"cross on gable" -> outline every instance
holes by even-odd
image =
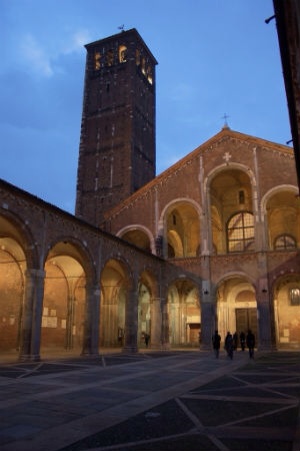
[[[229,152],[226,152],[223,157],[223,159],[224,159],[226,163],[228,163],[232,156],[231,156]]]

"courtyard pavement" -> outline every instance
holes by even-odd
[[[0,364],[0,451],[77,451],[81,450],[158,451],[170,450],[175,451],[213,450],[224,451],[300,451],[300,352],[288,352],[256,353],[255,358],[250,360],[247,352],[237,351],[232,361],[222,351],[218,360],[212,352],[192,351],[174,351],[156,352],[149,350],[133,355],[106,352],[96,358],[74,357],[52,357],[39,362],[26,363],[7,361]]]

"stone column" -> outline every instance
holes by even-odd
[[[256,345],[259,350],[269,350],[274,349],[276,345],[274,317],[273,312],[273,308],[267,275],[268,273],[268,266],[266,253],[262,252],[258,254],[258,269],[260,276],[257,281],[256,290],[258,329],[258,337],[256,337]]]
[[[161,349],[162,339],[161,341],[162,321],[161,302],[160,298],[153,298],[151,304],[151,348],[156,349]]]
[[[128,295],[126,304],[125,317],[125,332],[123,352],[130,353],[134,353],[138,352],[137,340],[138,326],[138,293],[137,289],[133,289],[128,291]]]
[[[169,320],[168,305],[166,301],[167,300],[163,300],[162,307],[162,347],[165,351],[170,349],[169,335]]]
[[[203,294],[203,301],[201,305],[201,337],[200,350],[210,350],[212,343],[212,337],[214,325],[214,309],[213,305],[211,301],[211,296],[208,294]]]
[[[86,303],[85,310],[84,331],[82,355],[99,355],[99,332],[100,310],[100,289],[98,284],[86,284]]]
[[[257,303],[258,331],[258,337],[256,337],[256,345],[259,350],[274,350],[276,347],[275,337],[272,331],[272,315],[270,299],[270,293],[268,287],[268,282],[266,278],[263,278],[258,281],[257,295],[256,293]]]
[[[42,314],[44,290],[44,285],[45,271],[32,269],[26,271],[24,303],[21,328],[21,341],[19,359],[23,361],[27,360],[40,361],[40,351],[41,329]]]

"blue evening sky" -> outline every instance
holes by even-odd
[[[0,71],[0,130],[1,136],[0,159],[0,177],[69,212],[74,212],[85,62],[86,53],[84,44],[118,33],[118,27],[124,24],[125,30],[136,28],[159,63],[156,69],[157,173],[161,172],[218,132],[224,124],[224,112],[228,115],[228,125],[234,130],[283,144],[291,138],[275,20],[266,25],[264,20],[274,14],[272,0],[129,0],[125,2],[120,0],[0,0],[1,60]]]

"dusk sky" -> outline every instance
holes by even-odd
[[[83,45],[120,32],[119,27],[124,25],[125,31],[135,27],[159,63],[156,68],[156,162],[158,174],[220,131],[224,123],[224,112],[228,115],[228,124],[231,129],[282,144],[291,139],[286,100],[275,20],[266,25],[264,20],[274,14],[272,0],[153,0],[149,2],[142,0],[15,0],[0,0],[0,25],[1,35],[0,96],[1,178],[69,212],[74,212],[86,50]]]

